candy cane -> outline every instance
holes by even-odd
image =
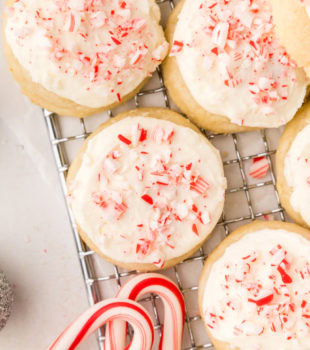
[[[251,166],[250,167],[249,175],[253,178],[260,179],[264,178],[267,174],[269,168],[269,164],[267,158],[263,156],[262,157],[258,157],[254,158]]]
[[[159,346],[159,350],[181,350],[184,323],[185,313],[185,309],[183,297],[177,286],[169,279],[162,275],[154,273],[150,273],[148,274],[141,274],[136,276],[127,282],[120,290],[117,295],[118,298],[136,300],[144,295],[148,293],[154,293],[160,296],[164,305],[164,325]],[[106,337],[105,350],[109,350],[113,349],[118,350],[122,350],[125,348],[126,340],[126,323],[119,320],[115,320],[108,323],[106,330]]]
[[[116,299],[108,299],[93,306],[84,313],[65,330],[48,349],[51,350],[71,350],[76,349],[81,342],[96,330],[104,324],[115,319],[119,319],[128,322],[132,325],[134,331],[134,335],[131,343],[126,350],[151,350],[154,339],[154,334],[152,322],[146,310],[136,302],[129,300],[123,300],[114,298]],[[111,350],[116,350],[116,348],[110,347]]]

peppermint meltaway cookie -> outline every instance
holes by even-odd
[[[310,263],[309,259],[310,249],[310,232],[302,227],[290,223],[257,221],[241,227],[229,235],[212,253],[208,258],[202,273],[199,288],[199,299],[201,314],[210,337],[217,350],[269,350],[274,349],[297,350],[305,350],[309,348],[310,340]]]
[[[267,0],[220,0],[216,1],[204,0],[198,1],[182,0],[170,16],[166,32],[170,45],[170,52],[164,63],[164,76],[170,95],[181,110],[200,126],[217,133],[244,131],[250,128],[278,127],[290,121],[303,102],[306,91],[306,76],[303,69],[299,69],[275,36],[270,5]]]
[[[296,62],[300,67],[304,67],[309,77],[310,75],[310,0],[270,0],[272,5],[273,15],[276,33],[279,38],[281,43],[287,50],[289,54]]]
[[[220,154],[199,131],[196,127],[177,113],[164,109],[149,108],[133,110],[122,114],[105,123],[88,138],[70,168],[68,176],[68,182],[70,205],[82,239],[94,250],[109,261],[126,268],[143,271],[169,267],[190,256],[199,248],[211,233],[222,212],[226,185]]]
[[[287,125],[283,134],[281,137],[276,157],[277,173],[277,186],[281,202],[283,206],[291,217],[299,224],[310,227],[310,105],[308,102],[298,113],[295,119]]]
[[[57,1],[35,0],[7,0],[5,13],[4,38],[6,57],[14,77],[21,87],[23,93],[40,106],[61,114],[83,117],[113,107],[126,101],[137,93],[166,55],[168,48],[160,23],[160,12],[155,0],[65,0]]]

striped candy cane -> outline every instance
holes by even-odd
[[[118,298],[136,300],[144,295],[148,293],[154,293],[160,296],[164,305],[164,325],[159,346],[159,350],[181,350],[184,323],[185,313],[185,309],[183,297],[177,286],[168,278],[160,274],[152,273],[141,274],[134,277],[125,284],[120,290],[117,295]],[[114,320],[109,322],[106,328],[106,335],[105,350],[122,350],[125,348],[126,340],[126,323],[119,320]]]
[[[252,178],[261,179],[265,177],[266,177],[269,167],[269,163],[266,157],[264,156],[260,157],[257,157],[253,159],[252,164],[250,167],[249,174]]]
[[[154,339],[154,334],[152,322],[146,310],[136,302],[129,300],[123,300],[114,298],[116,299],[108,299],[93,306],[84,313],[65,330],[48,349],[51,350],[71,350],[76,349],[81,342],[104,324],[115,319],[120,319],[130,323],[134,331],[134,335],[131,343],[126,350],[151,350]],[[118,350],[114,347],[110,347],[111,350]]]

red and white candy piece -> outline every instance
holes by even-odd
[[[269,167],[269,163],[266,157],[262,156],[263,157],[257,157],[253,159],[253,162],[250,168],[249,176],[250,176],[253,178],[260,179],[264,178],[267,174]]]
[[[154,339],[154,334],[152,322],[146,310],[136,302],[129,300],[123,300],[114,298],[116,299],[108,299],[92,306],[67,328],[47,350],[72,350],[77,348],[84,339],[85,339],[104,324],[115,319],[120,319],[130,323],[134,331],[134,335],[130,345],[125,349],[130,350],[151,350]],[[117,350],[117,348],[110,345],[108,346],[104,345],[106,350]]]
[[[160,274],[152,273],[142,274],[136,276],[126,283],[120,290],[116,296],[121,299],[126,298],[136,300],[148,293],[154,293],[160,296],[164,305],[164,325],[162,330],[162,334],[159,346],[159,350],[181,350],[185,313],[185,309],[183,297],[177,286],[168,278]],[[119,320],[114,320],[108,323],[106,330],[106,349],[124,350],[126,343],[126,323]]]
[[[175,40],[173,43],[173,44],[170,51],[170,56],[175,56],[182,51],[183,47],[184,47],[184,43],[180,41]]]

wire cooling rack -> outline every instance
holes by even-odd
[[[281,206],[276,188],[276,183],[274,169],[274,156],[281,130],[277,129],[269,130],[267,130],[228,135],[214,135],[202,130],[211,142],[220,150],[223,160],[225,174],[228,184],[224,212],[210,239],[195,255],[174,267],[163,272],[176,282],[183,294],[186,305],[186,322],[184,331],[183,350],[212,349],[212,344],[206,334],[199,312],[197,296],[199,276],[205,260],[209,252],[234,229],[254,219],[277,220],[285,220],[285,214]],[[66,175],[70,162],[85,139],[97,126],[120,111],[127,110],[136,107],[156,106],[176,109],[169,97],[159,68],[149,83],[134,99],[117,110],[109,111],[101,115],[84,119],[63,118],[47,111],[43,111],[53,152],[55,158],[61,185],[66,201],[68,213],[85,282],[89,304],[91,305],[103,299],[114,296],[118,288],[131,276],[137,271],[127,271],[112,265],[106,262],[92,251],[80,240],[72,214],[67,201]],[[156,341],[158,341],[162,326],[162,308],[157,296],[151,295],[140,300],[153,316],[156,332]],[[269,163],[270,170],[264,181],[251,179],[248,175],[252,159],[265,155]],[[162,12],[164,24],[170,12],[174,7],[174,0],[157,0]],[[104,349],[104,331],[99,329],[97,338],[99,349]]]

